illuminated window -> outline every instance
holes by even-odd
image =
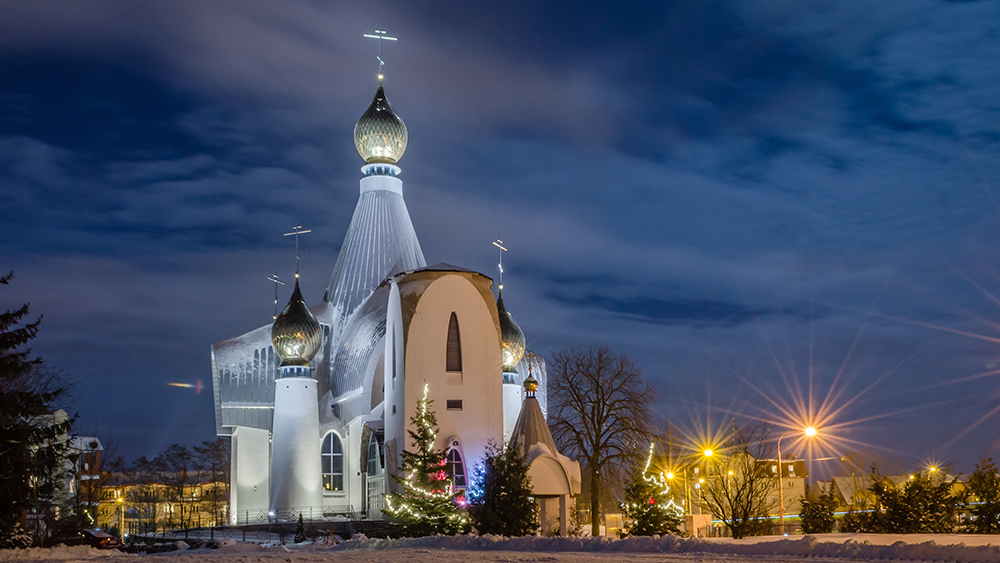
[[[453,447],[448,453],[447,460],[449,475],[452,479],[453,489],[457,492],[466,488],[466,475],[462,458],[460,453],[457,447]],[[452,444],[457,446],[458,442]]]
[[[460,338],[458,323],[456,314],[453,312],[450,318],[447,340],[447,353],[446,370],[450,372],[457,372],[462,371],[462,362]]]
[[[322,464],[322,471],[323,487],[325,491],[332,492],[343,492],[343,452],[340,438],[335,433],[331,432],[324,437],[321,456]]]

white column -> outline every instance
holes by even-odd
[[[559,499],[560,521],[560,535],[564,537],[569,536],[568,529],[569,515],[568,504],[568,495],[560,495]]]

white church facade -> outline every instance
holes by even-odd
[[[524,351],[524,337],[500,298],[493,298],[493,280],[483,274],[447,264],[427,265],[405,204],[398,160],[407,146],[406,127],[385,98],[381,74],[376,96],[355,127],[355,144],[364,161],[359,199],[322,302],[308,307],[296,284],[289,303],[273,323],[212,345],[212,375],[217,435],[231,437],[232,459],[230,512],[234,523],[334,516],[379,518],[403,449],[412,449],[406,431],[426,383],[439,423],[438,446],[448,450],[448,467],[459,497],[469,485],[472,469],[491,441],[498,444],[513,436],[531,455],[533,476],[546,487],[536,495],[552,501],[547,520],[559,519],[565,534],[570,497],[580,491],[579,464],[557,453],[544,424],[546,374],[544,360]],[[522,404],[531,407],[530,421],[521,424]],[[514,431],[517,423],[529,430]]]

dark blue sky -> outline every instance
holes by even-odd
[[[907,467],[934,459],[968,471],[980,455],[1000,450],[998,375],[1000,344],[1000,5],[990,1],[774,2],[561,3],[373,2],[355,5],[320,2],[0,2],[0,268],[15,270],[15,285],[0,290],[2,309],[27,301],[45,318],[34,350],[77,382],[72,409],[80,412],[80,431],[104,435],[110,427],[129,457],[213,438],[211,392],[169,387],[168,382],[210,382],[209,344],[267,323],[272,310],[269,273],[290,277],[295,264],[290,240],[280,235],[299,223],[314,232],[303,238],[303,289],[309,302],[320,302],[357,197],[360,161],[350,135],[374,93],[375,45],[361,35],[381,27],[401,40],[385,45],[387,95],[410,129],[410,144],[401,162],[407,202],[429,263],[447,262],[495,274],[492,239],[507,241],[505,300],[537,353],[602,342],[634,358],[659,388],[659,413],[695,436],[725,423],[730,413],[782,422],[781,408],[810,395],[838,410],[828,423],[829,446],[814,458],[864,448],[901,460]]]

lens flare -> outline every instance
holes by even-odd
[[[203,387],[202,380],[198,380],[194,383],[188,383],[170,382],[166,385],[173,387],[192,389],[194,389],[196,394],[200,394]]]

